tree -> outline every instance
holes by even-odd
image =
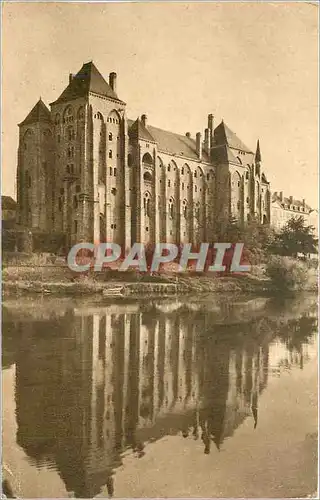
[[[309,254],[313,254],[317,253],[318,240],[314,236],[314,227],[310,225],[306,225],[303,216],[298,217],[292,217],[276,236],[275,240],[271,248],[272,253],[274,253],[285,256],[297,257],[299,254],[303,254],[305,258]]]

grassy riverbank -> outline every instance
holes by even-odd
[[[176,294],[231,293],[251,293],[257,295],[270,294],[276,291],[272,282],[265,274],[265,269],[261,266],[254,266],[251,273],[237,273],[222,275],[191,272],[181,274],[173,272],[160,275],[151,275],[130,271],[126,272],[110,271],[99,273],[93,273],[80,276],[71,272],[67,266],[8,266],[3,269],[3,295],[42,294],[65,296],[99,295],[110,296],[116,295],[123,296],[147,296],[154,295],[165,296]],[[308,276],[306,289],[316,291],[317,287],[316,271],[307,270]]]

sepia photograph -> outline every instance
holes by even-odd
[[[2,452],[1,498],[159,498],[318,498],[318,344],[319,110],[319,3],[303,1],[137,1],[93,2],[7,1],[1,3],[1,165],[1,218],[2,320],[1,324]]]

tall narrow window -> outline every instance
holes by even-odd
[[[109,150],[109,158],[112,158],[114,156],[112,154],[112,150]]]
[[[113,140],[113,136],[111,132],[109,134],[109,141],[112,141]]]

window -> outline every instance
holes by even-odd
[[[113,174],[115,177],[117,173],[117,169],[115,167],[113,170]]]
[[[182,190],[184,190],[184,183],[182,183]]]
[[[169,179],[168,182],[168,187],[170,187],[171,183]]]
[[[210,179],[210,174],[208,172],[207,177],[207,181],[211,180]]]
[[[197,186],[195,186],[195,192],[197,192]]]
[[[67,139],[70,141],[74,139],[75,139],[75,133],[73,127],[68,127],[67,132]]]
[[[77,233],[78,229],[78,221],[76,220],[74,220],[74,232]]]
[[[78,207],[78,200],[76,194],[73,198],[73,206],[76,210]]]
[[[183,203],[183,215],[186,220],[187,217],[187,203],[185,200]]]
[[[169,166],[168,164],[167,171],[170,172],[171,168],[170,164]]]
[[[145,182],[152,182],[152,176],[150,172],[148,171],[144,173],[143,178]]]
[[[112,141],[113,139],[113,135],[110,131],[109,136],[109,141]]]
[[[247,204],[249,204],[249,197],[247,197],[246,200]]]
[[[146,226],[146,232],[150,231],[149,230],[148,226],[147,228]]]
[[[109,167],[109,173],[111,177],[112,174],[112,167]]]
[[[194,174],[194,178],[197,178],[197,172],[195,170]]]
[[[109,155],[108,153],[109,158],[112,158],[113,156],[112,154],[112,150],[109,150]]]
[[[112,188],[111,191],[112,194],[115,195],[116,195],[117,191],[116,188]]]
[[[239,180],[237,184],[238,186],[239,188],[240,186],[240,182]]]
[[[182,166],[181,174],[184,175],[184,168]]]
[[[249,178],[249,173],[250,172],[246,171],[246,176],[245,177],[247,181]]]

